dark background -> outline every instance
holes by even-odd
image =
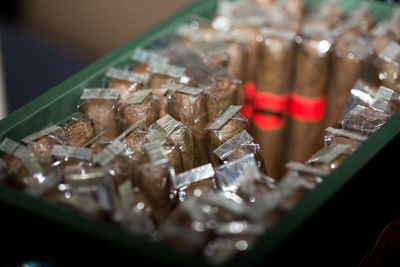
[[[101,0],[87,0],[83,1],[75,0],[63,1],[41,0],[0,1],[0,35],[8,108],[8,113],[12,112],[53,87],[95,60],[118,47],[190,2],[190,0],[119,0],[115,1]]]

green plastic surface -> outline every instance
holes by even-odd
[[[214,14],[217,3],[215,0],[201,0],[181,10],[161,23],[89,66],[2,120],[0,122],[0,140],[7,137],[17,140],[45,126],[49,123],[55,123],[75,111],[78,104],[81,90],[86,87],[97,87],[104,82],[103,78],[107,69],[112,66],[121,66],[127,63],[135,48],[142,46],[146,46],[159,37],[173,31],[178,25],[187,20],[193,15],[198,15],[211,18]],[[285,215],[276,226],[258,240],[253,249],[241,254],[229,265],[236,266],[250,265],[270,253],[303,222],[316,211],[362,168],[387,144],[400,132],[400,113],[390,119],[385,125],[364,143],[335,170],[324,182],[311,192],[290,212]],[[200,259],[195,259],[191,256],[179,252],[162,244],[150,242],[146,239],[130,234],[115,226],[83,217],[77,214],[21,193],[11,188],[0,185],[0,202],[7,204],[10,209],[19,209],[25,212],[30,216],[38,216],[46,219],[49,224],[56,223],[104,240],[111,244],[151,256],[176,265],[203,266],[207,264]],[[377,19],[381,19],[392,12],[392,6],[380,3],[372,2],[373,12]],[[346,1],[342,0],[344,10],[352,10],[361,0]],[[319,1],[311,0],[308,4],[313,5]]]

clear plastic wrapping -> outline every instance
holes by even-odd
[[[261,175],[258,168],[253,154],[249,154],[239,159],[220,166],[215,169],[217,181],[219,188],[223,191],[233,192],[237,192],[242,185],[250,180],[258,179]]]
[[[160,102],[159,97],[152,95],[152,89],[141,89],[134,92],[126,103],[118,107],[117,115],[119,123],[121,130],[125,130],[133,124],[142,119],[146,119],[146,126],[148,127],[155,122],[159,118],[160,112]]]
[[[117,101],[119,98],[119,90],[115,89],[93,88],[88,88],[83,90],[81,97],[82,102],[79,107],[79,110],[93,120],[94,128],[96,134],[97,134],[105,130],[107,130],[104,135],[105,136],[111,139],[113,139],[117,137],[119,133],[119,129],[117,119],[116,117]]]
[[[333,29],[337,25],[341,23],[343,19],[343,11],[340,5],[340,0],[325,0],[320,2],[317,6],[313,8],[306,18],[304,24],[315,29],[324,31]]]
[[[27,143],[29,147],[36,156],[50,158],[52,155],[52,150],[54,145],[61,145],[77,147],[85,146],[95,135],[92,120],[82,113],[76,112],[65,118],[56,124],[52,124],[22,139],[23,142]]]
[[[358,80],[350,91],[350,97],[349,97],[345,106],[338,120],[338,122],[341,126],[343,124],[343,120],[345,115],[352,110],[355,106],[360,105],[365,106],[369,106],[372,102],[377,92],[378,88],[374,85],[366,82],[360,79],[361,80]]]
[[[148,133],[148,129],[146,126],[146,119],[142,119],[133,124],[120,135],[117,139],[119,140],[126,146],[128,154],[134,157],[138,157],[139,156],[141,152],[142,144],[145,140],[145,137]]]
[[[331,70],[328,81],[327,88],[326,103],[324,119],[322,127],[325,128],[331,125],[335,122],[340,111],[342,111],[351,93],[352,88],[359,78],[364,77],[371,77],[374,75],[371,67],[374,54],[374,49],[370,39],[364,37],[357,33],[352,32],[343,35],[338,38],[333,51],[333,55],[331,63]]]
[[[156,130],[160,132],[163,136],[168,138],[177,144],[181,154],[184,170],[189,170],[199,165],[200,160],[200,156],[195,146],[194,136],[192,132],[189,128],[173,118],[169,115],[165,115],[165,116],[159,119],[156,123],[152,125],[150,129],[151,131]]]
[[[279,204],[279,209],[283,210],[283,212],[287,212],[294,208],[299,202],[310,190],[314,189],[319,182],[317,176],[316,180],[308,176],[315,176],[312,173],[307,175],[307,172],[303,173],[296,171],[289,171],[285,176],[280,184],[277,185],[277,187],[283,197]]]
[[[261,150],[259,144],[255,143],[253,138],[245,129],[228,140],[212,152],[220,159],[223,164],[237,160],[249,154],[253,154],[257,164],[257,166],[262,173],[268,173],[264,165],[264,161],[261,155]]]
[[[262,222],[267,230],[276,223],[281,217],[283,213],[294,207],[297,203],[304,195],[315,187],[315,185],[300,177],[297,172],[290,172],[284,176],[269,192],[260,198],[254,203],[252,205],[248,206],[247,215],[253,222]]]
[[[400,106],[400,96],[398,92],[394,90],[387,88],[383,86],[380,86],[374,98],[370,104],[369,107],[379,111],[387,113],[391,115],[393,115],[399,110]]]
[[[378,78],[380,82],[380,85],[390,88],[397,88],[400,84],[400,45],[392,40],[385,46],[383,50],[379,55],[379,59],[377,65]]]
[[[159,117],[164,117],[167,113],[166,109],[167,107],[167,95],[168,89],[164,87],[164,85],[174,83],[179,83],[185,71],[185,68],[179,66],[173,65],[168,63],[168,58],[161,55],[158,52],[145,50],[140,48],[135,50],[132,57],[133,60],[141,63],[133,68],[133,71],[143,73],[147,73],[149,76],[148,86],[153,90],[152,94],[158,97],[160,101],[160,113]]]
[[[164,236],[166,242],[184,251],[196,252],[201,250],[201,248],[205,246],[206,242],[212,238],[213,233],[211,228],[212,222],[215,217],[211,210],[211,207],[204,203],[202,203],[193,197],[189,197],[178,206],[167,220],[160,228],[160,229]],[[218,223],[214,219],[214,224]]]
[[[329,127],[326,130],[327,133],[324,137],[324,143],[328,146],[332,144],[345,144],[349,145],[349,151],[354,152],[359,146],[359,145],[367,139],[367,137],[362,135],[357,134],[346,130]]]
[[[169,91],[168,96],[168,101],[167,108],[168,114],[185,125],[192,129],[193,133],[197,139],[204,139],[202,131],[206,125],[208,121],[207,105],[208,101],[208,95],[204,93],[201,88],[191,87],[179,84],[169,84],[165,86]],[[186,112],[181,112],[184,110]]]
[[[343,129],[355,132],[362,135],[369,136],[373,134],[377,130],[390,118],[390,115],[379,111],[374,109],[359,105],[358,105],[349,112],[344,116],[343,123]]]
[[[95,152],[93,157],[93,161],[100,165],[108,170],[113,179],[114,183],[118,186],[128,180],[133,179],[135,168],[134,159],[130,157],[126,146],[120,141],[117,139],[109,143],[103,144],[97,144],[98,148]]]
[[[183,155],[181,154],[180,145],[172,139],[166,136],[165,132],[161,131],[158,130],[153,128],[145,137],[144,141],[144,145],[147,142],[159,142],[159,143],[162,148],[175,172],[175,174],[178,174],[184,171]]]
[[[343,22],[339,25],[334,30],[337,34],[358,33],[364,34],[368,32],[372,29],[375,24],[375,18],[371,11],[372,11],[372,7],[370,2],[364,2],[366,3],[361,3],[348,14]]]
[[[76,112],[65,118],[60,122],[56,123],[63,129],[59,132],[59,136],[61,139],[63,144],[69,146],[80,147],[85,145],[91,140],[95,137],[95,131],[92,120],[84,114],[79,112]]]
[[[61,130],[61,127],[57,125],[50,125],[22,139],[23,142],[29,145],[30,150],[38,157],[51,157],[51,152],[55,144],[60,144],[63,142],[59,136],[58,136],[57,132]]]
[[[380,54],[390,41],[394,41],[396,42],[400,41],[400,32],[399,28],[400,24],[400,11],[394,9],[392,16],[388,18],[377,23],[374,28],[370,32],[375,50],[377,54]]]
[[[47,158],[38,158],[25,146],[15,141],[8,138],[5,138],[0,144],[0,151],[3,151],[2,158],[3,162],[5,165],[6,175],[5,179],[9,185],[13,186],[19,189],[27,190],[32,187],[38,184],[46,184],[54,177],[49,175],[52,172],[50,168],[51,161]]]
[[[118,197],[120,205],[118,210],[114,213],[112,217],[113,221],[117,223],[125,229],[135,234],[144,235],[149,235],[153,234],[156,230],[155,226],[151,218],[151,208],[144,193],[140,191],[138,187],[134,187],[130,180],[125,181],[125,182],[118,186]]]
[[[174,171],[169,162],[165,152],[158,141],[144,144],[144,154],[140,159],[140,164],[137,171],[138,187],[145,195],[152,209],[152,218],[155,220],[156,224],[160,223],[166,219],[174,207],[176,201],[175,197],[171,192],[173,184],[172,183],[172,178],[175,174]]]
[[[233,2],[227,1],[221,1],[217,9],[217,14],[213,21],[213,27],[219,30],[232,30],[239,35],[245,36],[248,40],[248,48],[249,54],[246,77],[247,81],[254,81],[257,61],[257,37],[260,27],[266,24],[268,16],[266,10],[260,7],[257,3],[253,3],[244,1]]]
[[[217,117],[219,113],[226,109],[229,105],[236,103],[237,91],[241,84],[240,80],[233,79],[227,71],[226,69],[212,62],[205,62],[200,56],[181,45],[181,44],[176,43],[159,53],[169,58],[169,63],[178,66],[184,67],[185,69],[184,74],[180,80],[181,83],[202,88],[208,96],[208,107],[207,109],[209,121],[212,121]]]
[[[314,167],[330,170],[336,169],[347,157],[351,152],[349,144],[345,144],[335,143],[324,147],[317,152],[311,157],[307,160],[307,164],[309,164]]]
[[[208,137],[207,138],[208,142],[208,146],[210,158],[213,165],[219,165],[219,160],[213,152],[221,145],[237,134],[243,130],[247,129],[248,131],[249,127],[248,120],[244,116],[239,113],[241,106],[235,106],[231,105],[214,121],[210,122],[210,124],[205,128],[208,133]]]
[[[147,74],[137,73],[121,69],[111,68],[106,72],[106,76],[109,80],[106,87],[119,90],[119,95],[118,104],[125,104],[132,96],[137,90],[143,88],[146,83],[148,79]]]
[[[215,179],[215,172],[211,164],[206,164],[187,171],[177,175],[173,178],[174,188],[178,193],[180,201],[190,197],[201,197],[209,193],[217,190],[217,187]]]
[[[241,80],[246,81],[246,70],[248,55],[248,50],[247,39],[228,31],[218,31],[212,28],[211,25],[201,25],[196,21],[192,21],[191,23],[185,24],[178,28],[177,33],[182,39],[181,41],[190,49],[202,56],[207,61],[211,61],[226,68],[232,76]]]
[[[110,214],[117,208],[118,202],[116,188],[111,177],[105,169],[101,168],[89,168],[78,171],[68,172],[64,178],[70,187],[72,201],[75,197],[82,201],[74,203],[71,201],[70,205],[78,209],[81,209],[82,202],[83,199],[95,206],[100,210]],[[63,199],[66,204],[68,200]]]

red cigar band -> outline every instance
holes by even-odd
[[[241,112],[245,117],[249,119],[252,118],[254,109],[253,107],[253,103],[255,95],[256,90],[254,82],[250,81],[248,81],[245,86],[245,103],[242,108],[241,111]]]
[[[254,100],[255,95],[256,91],[255,83],[251,81],[248,81],[245,86],[245,98],[246,102],[253,102]]]
[[[258,110],[262,110],[282,114],[282,113],[286,113],[288,101],[288,96],[287,94],[281,95],[277,95],[270,92],[256,92],[254,108]]]
[[[249,119],[252,118],[253,112],[253,106],[249,104],[245,104],[240,111],[245,117]]]
[[[323,96],[319,97],[311,98],[300,96],[296,94],[291,94],[289,102],[289,113],[292,118],[296,120],[307,122],[320,122],[323,118],[325,103],[325,99]]]
[[[253,123],[260,129],[264,131],[269,131],[278,129],[282,129],[285,123],[285,119],[281,117],[275,115],[267,114],[256,112],[253,117]]]

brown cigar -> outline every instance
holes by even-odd
[[[363,68],[367,69],[367,65],[374,53],[372,45],[370,41],[359,34],[355,32],[350,32],[341,36],[337,40],[333,53],[331,64],[331,70],[328,81],[327,89],[325,113],[322,125],[322,130],[329,126],[333,125],[339,113],[343,110],[350,95],[350,91],[363,73]],[[369,73],[365,73],[366,77],[372,76],[374,74]]]
[[[289,161],[294,161],[303,162],[321,147],[323,140],[319,140],[323,115],[325,86],[327,81],[328,71],[329,57],[333,41],[322,33],[314,30],[304,26],[298,42],[298,48],[295,66],[296,67],[294,81],[294,86],[290,102],[289,111],[291,117],[290,124],[290,130],[288,146],[288,153],[287,157]]]
[[[144,118],[146,121],[145,125],[148,127],[152,124],[159,118],[160,110],[160,103],[159,98],[150,94],[152,90],[138,90],[125,105],[120,106],[118,109],[118,119],[120,123],[121,130],[125,130],[135,123]],[[147,96],[144,96],[144,99],[140,98],[139,94],[143,93],[142,92],[146,94],[147,91]],[[138,95],[139,100],[137,98],[135,102],[135,95]]]
[[[88,99],[80,106],[80,111],[85,114],[90,118],[93,119],[95,132],[99,133],[105,130],[107,130],[104,135],[110,139],[114,139],[118,136],[119,132],[115,111],[116,106],[114,101],[107,99],[97,98],[92,99]]]
[[[283,160],[287,102],[288,94],[291,84],[293,59],[294,53],[294,41],[295,33],[274,28],[261,28],[261,35],[264,39],[259,41],[259,50],[258,65],[256,75],[256,81],[255,114],[252,123],[254,136],[256,140],[262,147],[262,154],[270,176],[279,179],[283,173]]]

